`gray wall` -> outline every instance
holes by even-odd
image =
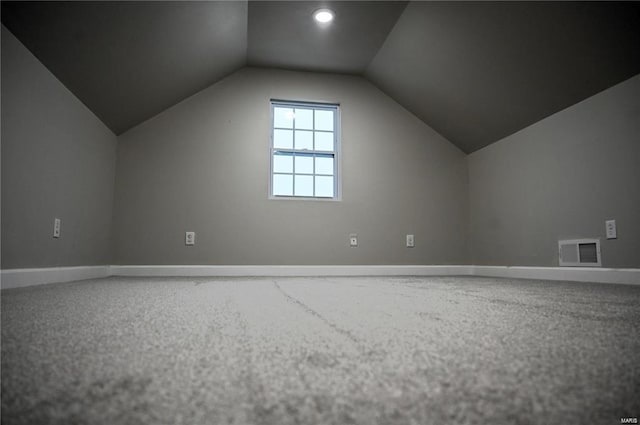
[[[361,77],[245,68],[117,138],[65,88],[3,27],[2,32],[2,268],[113,264],[467,264],[557,266],[557,239],[564,238],[601,237],[604,267],[640,267],[640,138],[640,75],[535,124],[467,157],[460,151]],[[340,102],[342,115],[342,201],[268,200],[269,134],[269,102],[270,98]],[[618,240],[605,240],[604,220],[614,218],[618,224]],[[54,216],[64,220],[61,239],[51,237]],[[184,246],[184,231],[196,231],[196,246]],[[404,234],[416,234],[416,249],[404,248]],[[359,233],[360,247],[348,248],[348,234]]]
[[[467,167],[464,154],[361,77],[245,68],[119,137],[115,207],[115,264],[468,264],[467,237],[468,210]],[[342,118],[342,201],[268,200],[269,153],[269,102],[270,98],[340,102]],[[196,231],[196,245],[190,248],[184,245],[184,231]],[[404,247],[406,233],[416,234],[416,248],[410,249]],[[358,232],[360,247],[348,247],[348,234]]]
[[[2,69],[1,122],[2,154],[2,269],[36,267],[110,264],[112,256],[111,235],[113,195],[117,140],[114,134],[81,103],[3,26],[2,31]],[[62,219],[62,233],[59,239],[52,238],[54,216]]]
[[[468,159],[470,188],[470,236],[473,264],[482,265],[558,266],[557,239],[600,237],[603,267],[640,267],[640,74],[626,81],[470,155]],[[618,240],[605,240],[605,219],[617,219]]]

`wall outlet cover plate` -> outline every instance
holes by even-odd
[[[406,237],[406,247],[411,248],[415,247],[415,242],[414,235],[412,234],[407,234]]]
[[[61,221],[59,218],[55,218],[54,220],[54,224],[53,237],[55,238],[59,238],[61,233]]]
[[[606,231],[606,235],[607,239],[615,239],[617,238],[617,234],[616,221],[614,220],[606,220],[605,223]]]

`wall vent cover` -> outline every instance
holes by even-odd
[[[572,240],[558,240],[559,252],[559,266],[574,266],[601,267],[600,239],[574,239]]]

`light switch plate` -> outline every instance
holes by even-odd
[[[357,234],[350,234],[349,236],[350,242],[350,246],[353,247],[357,247],[358,245],[358,241]]]
[[[195,232],[191,231],[187,231],[186,233],[185,231],[185,245],[194,245],[195,243]]]

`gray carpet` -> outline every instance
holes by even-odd
[[[229,279],[196,278],[136,279],[112,278],[2,291],[2,424],[400,424],[619,424],[622,417],[640,417],[640,287],[632,286],[478,278],[433,277],[427,278],[285,278]]]

